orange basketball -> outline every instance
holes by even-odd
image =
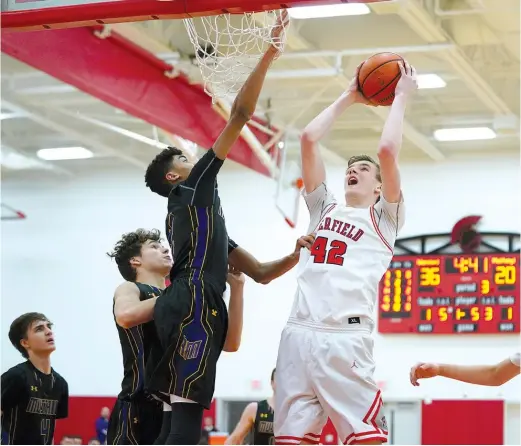
[[[400,68],[398,62],[405,60],[399,55],[394,53],[386,52],[376,54],[372,56],[363,63],[358,75],[358,83],[360,90],[366,99],[376,105],[384,106],[388,106],[392,104],[394,99],[396,86],[401,76]]]

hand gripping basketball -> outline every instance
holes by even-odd
[[[395,91],[395,96],[402,95],[407,95],[415,91],[418,87],[416,69],[406,61],[397,62],[401,72],[401,77],[397,84]]]
[[[439,365],[432,363],[419,363],[411,368],[410,375],[410,381],[413,386],[420,386],[418,380],[421,379],[431,378],[439,375]]]
[[[355,103],[359,103],[371,106],[377,106],[377,104],[373,104],[367,99],[363,95],[360,88],[358,79],[360,70],[364,62],[363,62],[358,65],[355,71],[354,77],[352,79],[348,88],[348,93],[353,99]]]

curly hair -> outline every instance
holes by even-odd
[[[132,258],[140,255],[142,246],[148,241],[157,242],[161,241],[161,235],[160,231],[156,229],[148,230],[140,228],[133,232],[123,234],[121,238],[116,244],[112,252],[107,253],[108,256],[115,259],[117,265],[121,275],[126,280],[132,282],[136,280],[137,272],[130,262]]]
[[[351,157],[348,161],[348,167],[349,167],[356,162],[360,162],[363,161],[371,163],[376,166],[377,170],[376,179],[380,182],[382,181],[381,177],[380,168],[379,164],[371,157],[367,155],[356,155]]]
[[[8,336],[13,346],[21,353],[24,358],[28,358],[29,356],[26,349],[21,345],[21,340],[27,338],[27,333],[31,326],[36,322],[42,321],[49,322],[49,320],[44,314],[35,312],[30,312],[22,315],[15,319],[11,324]]]
[[[160,152],[152,161],[146,170],[145,179],[146,186],[150,188],[152,192],[154,192],[164,197],[168,197],[173,185],[166,180],[166,175],[171,166],[174,156],[183,155],[183,152],[177,148],[169,146]]]

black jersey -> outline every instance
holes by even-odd
[[[253,445],[270,445],[275,444],[273,425],[274,419],[274,412],[266,399],[258,403],[253,432]]]
[[[68,385],[64,378],[58,374],[55,370],[51,369],[51,373],[47,375],[36,369],[30,361],[26,361],[11,368],[1,376],[2,444],[41,445],[49,445],[53,443],[53,439],[56,419],[68,417]]]
[[[173,187],[168,199],[168,213],[166,221],[166,231],[173,255],[174,264],[170,274],[171,281],[195,273],[198,278],[203,276],[225,290],[228,264],[228,253],[237,246],[230,239],[229,241],[217,186],[216,176],[224,161],[216,157],[214,152],[211,148],[195,165],[187,179]]]
[[[161,356],[160,345],[155,326],[153,321],[152,321],[127,329],[123,328],[116,323],[117,328],[120,341],[123,359],[124,375],[121,386],[121,391],[117,398],[129,401],[142,394],[145,388],[145,376],[149,373],[147,366],[150,359],[154,355],[158,356],[157,362]],[[160,296],[162,290],[156,287],[135,282],[140,292],[140,301]]]

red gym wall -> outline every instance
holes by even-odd
[[[444,401],[434,401],[430,404],[422,404],[422,445],[466,445],[470,444],[481,445],[502,445],[504,436],[504,401],[489,401],[463,400],[457,401],[448,400]],[[81,436],[85,444],[91,438],[95,436],[95,421],[99,416],[101,408],[105,406],[112,408],[115,401],[115,397],[70,397],[69,404],[69,417],[64,420],[59,420],[56,427],[54,444],[59,444],[64,435],[76,435]],[[332,425],[329,421],[322,434],[321,444],[337,444],[337,435]],[[215,419],[215,402],[212,402],[211,409],[204,414],[211,416]],[[326,434],[333,434],[333,441],[326,442]]]
[[[430,404],[422,404],[422,445],[503,445],[504,417],[504,401],[448,400],[446,401],[434,401]]]
[[[64,435],[76,435],[81,436],[83,440],[83,444],[87,444],[87,441],[96,435],[95,428],[95,422],[100,415],[102,407],[107,406],[112,410],[116,397],[75,397],[71,396],[69,400],[69,418],[62,420],[58,420],[56,426],[54,440],[54,444],[59,444]],[[212,402],[211,409],[205,412],[205,416],[211,416],[215,419],[215,402]]]

